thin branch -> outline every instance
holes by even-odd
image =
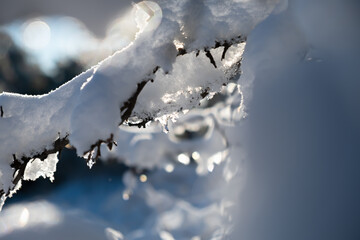
[[[209,58],[212,65],[216,68],[217,68],[215,61],[211,53],[208,49],[205,49],[206,57],[208,57]]]
[[[126,101],[120,109],[121,114],[122,112],[121,119],[121,123],[118,125],[120,125],[130,117],[132,112],[134,108],[138,97],[144,87],[148,81],[152,80],[150,78],[149,80],[145,80],[137,84],[137,89],[133,95]]]
[[[63,138],[59,138],[53,143],[53,147],[50,149],[46,149],[40,153],[29,157],[23,156],[19,160],[14,153],[13,158],[13,163],[10,165],[14,170],[12,183],[14,184],[13,188],[8,190],[6,193],[4,189],[0,189],[0,197],[4,196],[9,196],[11,191],[24,177],[25,170],[28,163],[33,159],[37,158],[43,161],[47,158],[49,154],[60,153],[65,146],[69,144],[68,135]],[[136,104],[139,95],[149,81],[153,82],[153,76],[161,67],[156,66],[148,78],[137,84],[137,89],[129,99],[120,107],[121,119],[120,125],[129,119]],[[111,151],[113,145],[117,145],[113,138],[115,137],[112,133],[109,138],[105,140],[98,140],[95,144],[91,145],[90,149],[83,154],[89,154],[88,161],[92,159],[97,160],[101,155],[100,145],[104,143]],[[215,49],[219,47],[224,47],[224,49],[220,60],[224,59],[227,51],[233,44],[245,42],[247,38],[240,36],[229,41],[219,41],[215,42],[215,46],[211,48],[211,49]],[[215,61],[210,51],[210,48],[204,48],[205,55],[210,59],[211,65],[212,63],[216,69],[217,67]],[[126,123],[131,126],[145,127],[146,123],[153,119],[149,118],[148,119],[144,119],[139,123]],[[185,48],[179,48],[177,56],[184,55],[190,53]],[[202,99],[209,94],[208,90],[204,90],[201,94]],[[0,117],[4,116],[3,106],[0,106]],[[197,57],[201,50],[196,50],[194,51]],[[240,67],[240,61],[236,65],[237,71]],[[91,155],[96,148],[95,157]]]
[[[137,101],[137,99],[144,87],[149,81],[153,82],[153,78],[150,76],[155,74],[160,68],[159,66],[156,66],[148,78],[137,84],[137,88],[135,92],[133,94],[120,108],[121,117],[121,121],[119,125],[123,124],[131,115]],[[101,155],[101,144],[106,144],[111,151],[113,144],[117,146],[117,145],[113,138],[114,136],[112,133],[109,138],[105,140],[99,139],[95,144],[91,145],[89,150],[84,153],[84,156],[87,155],[87,162],[90,163],[90,161],[96,162]],[[96,148],[96,152],[95,156],[93,156],[93,152]]]
[[[97,162],[95,161],[101,156],[101,152],[100,148],[103,143],[107,145],[110,150],[112,149],[113,144],[116,145],[117,145],[113,138],[114,138],[114,135],[112,133],[109,138],[105,140],[101,140],[101,139],[96,142],[96,143],[91,145],[90,149],[84,153],[84,155],[88,154],[87,161],[89,163],[91,161]],[[96,147],[96,155],[94,156],[93,157],[92,153],[95,149]]]
[[[8,189],[8,190],[5,194],[5,190],[1,189],[0,192],[0,199],[4,194],[6,197],[10,195],[11,190],[13,190],[19,182],[21,180],[24,178],[24,175],[27,164],[33,159],[39,158],[42,162],[43,161],[49,156],[47,155],[53,154],[57,152],[61,152],[62,149],[69,143],[68,136],[67,134],[64,138],[60,139],[59,137],[54,143],[52,148],[50,149],[46,149],[42,152],[38,154],[28,157],[23,156],[19,160],[14,153],[13,156],[13,161],[10,166],[14,169],[12,182],[14,186],[12,189]]]

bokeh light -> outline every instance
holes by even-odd
[[[23,33],[23,37],[22,39],[25,46],[31,49],[37,50],[39,49],[46,48],[50,42],[51,38],[51,30],[48,24],[45,22],[41,20],[32,20],[29,22],[25,23],[25,27]]]

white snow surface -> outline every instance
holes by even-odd
[[[52,181],[54,180],[54,173],[56,170],[56,165],[58,161],[58,152],[57,152],[53,154],[49,154],[47,158],[46,159],[42,161],[41,159],[37,158],[30,160],[25,169],[24,176],[24,180],[35,180],[41,176],[44,178],[49,178],[51,182]]]

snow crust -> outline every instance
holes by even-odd
[[[35,180],[41,176],[44,178],[49,178],[51,182],[52,181],[54,180],[54,173],[56,170],[56,165],[58,161],[58,153],[54,153],[56,154],[49,154],[47,158],[46,159],[42,161],[42,160],[38,158],[30,160],[30,161],[27,165],[24,174],[24,180]]]

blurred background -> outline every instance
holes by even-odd
[[[107,56],[129,44],[133,40],[137,30],[131,14],[131,1],[102,1],[94,0],[85,2],[81,1],[67,1],[63,2],[34,0],[28,1],[11,1],[5,0],[1,2],[2,7],[0,11],[0,46],[1,50],[0,55],[1,66],[0,73],[1,80],[0,91],[9,91],[21,93],[36,94],[45,93],[55,88],[90,66],[95,64]]]

